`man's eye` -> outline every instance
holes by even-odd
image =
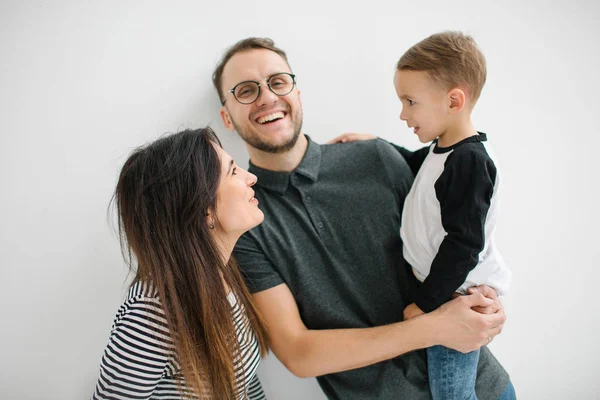
[[[237,169],[235,166],[232,171],[232,175],[236,175],[237,173]]]
[[[245,86],[238,88],[236,92],[236,96],[239,98],[247,98],[252,96],[255,95],[257,88],[254,86]]]

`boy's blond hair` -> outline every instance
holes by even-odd
[[[460,32],[448,31],[434,34],[414,45],[401,57],[397,64],[397,70],[426,71],[434,82],[440,85],[445,89],[450,89],[454,87],[465,87],[470,95],[471,106],[475,104],[479,97],[486,80],[486,62],[485,58],[477,46],[473,38]]]

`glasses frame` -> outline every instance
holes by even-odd
[[[261,92],[261,85],[259,81],[250,80],[246,80],[238,83],[231,89],[226,92],[231,93],[238,103],[242,104],[247,105],[251,104],[257,101],[260,96]],[[295,79],[296,75],[292,73],[284,72],[278,72],[268,77],[265,81],[267,86],[271,92],[280,97],[285,96],[292,92],[295,87],[296,83]],[[235,94],[235,90],[238,86],[247,83],[254,83],[257,85],[258,89],[256,98],[250,102],[244,102],[239,100]],[[274,77],[281,74],[289,75],[292,79],[292,84],[290,90],[284,94],[280,94],[276,93],[270,85],[270,80]],[[227,99],[223,100],[223,105],[224,105]]]

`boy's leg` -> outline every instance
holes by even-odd
[[[454,399],[459,400],[476,400],[475,388],[475,384],[477,373],[477,366],[479,358],[479,350],[464,354],[454,350],[441,346],[434,346],[426,349],[427,355],[429,381],[433,399],[438,400]]]

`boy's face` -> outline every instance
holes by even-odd
[[[300,91],[295,87],[288,95],[278,96],[268,89],[266,79],[274,74],[282,72],[291,72],[287,62],[279,55],[272,51],[264,49],[257,49],[236,53],[227,63],[223,71],[222,89],[225,93],[226,104],[221,108],[221,113],[225,126],[230,130],[236,130],[247,144],[257,149],[268,152],[275,153],[285,151],[294,146],[300,133],[302,124],[302,106],[300,100]],[[253,104],[241,104],[227,91],[239,83],[248,80],[260,82],[260,96]]]
[[[430,78],[427,72],[423,71],[397,70],[395,76],[394,81],[396,92],[402,104],[402,110],[400,115],[400,119],[406,122],[409,128],[414,128],[414,132],[422,143],[428,143],[445,133],[449,122],[449,99],[447,95],[447,91],[434,83]]]

